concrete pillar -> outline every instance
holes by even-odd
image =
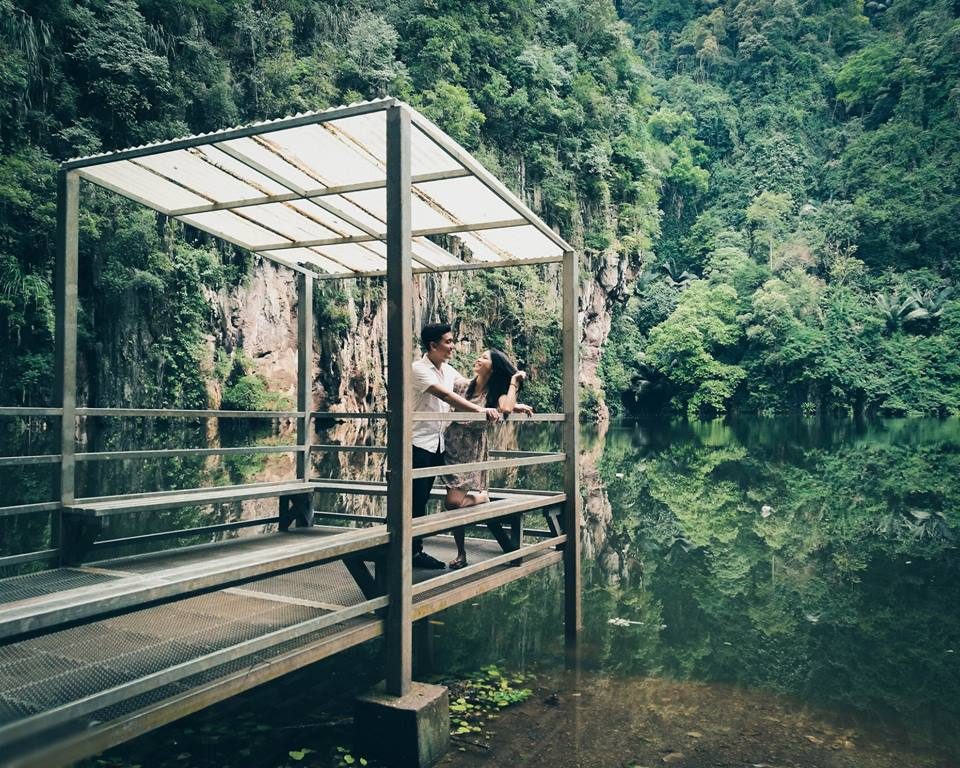
[[[450,738],[448,690],[444,687],[412,681],[408,693],[398,697],[386,694],[384,686],[356,700],[354,746],[355,752],[397,768],[426,768],[435,764],[448,750]]]

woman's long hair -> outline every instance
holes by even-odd
[[[485,407],[494,408],[498,407],[500,397],[507,393],[511,379],[518,370],[503,352],[494,348],[489,348],[492,366],[490,377],[487,383]],[[476,376],[471,381],[466,394],[467,399],[472,398],[475,392],[476,382]]]

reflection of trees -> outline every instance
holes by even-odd
[[[781,425],[771,424],[772,435],[759,435],[755,423],[749,441],[738,440],[738,429],[715,424],[660,427],[660,432],[614,430],[608,437],[600,468],[613,510],[608,539],[619,541],[629,560],[631,577],[613,588],[601,560],[586,571],[587,634],[606,668],[645,674],[662,669],[681,676],[732,680],[864,709],[888,709],[932,728],[957,719],[960,709],[954,694],[960,683],[953,650],[960,651],[960,617],[955,609],[960,597],[956,535],[960,505],[960,442],[954,421],[952,435],[940,425],[934,440],[923,442],[924,430],[881,432],[862,429],[851,441],[809,434],[789,437]],[[641,623],[619,628],[606,623],[613,615]]]

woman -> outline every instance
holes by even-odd
[[[459,379],[455,385],[455,392],[482,407],[497,408],[505,418],[513,411],[531,413],[532,409],[517,402],[517,394],[527,374],[519,371],[501,351],[492,348],[483,352],[474,362],[474,379]],[[450,464],[473,463],[487,460],[489,454],[487,421],[454,422],[447,430],[445,437],[445,463]],[[446,487],[446,509],[455,509],[489,502],[487,471],[474,471],[443,476]],[[461,527],[453,530],[458,552],[456,558],[447,565],[451,569],[458,569],[467,565],[465,545],[465,529]]]

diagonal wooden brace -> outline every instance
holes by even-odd
[[[296,527],[311,527],[313,523],[313,515],[312,492],[288,496],[279,497],[279,530],[288,531],[291,523],[296,522]]]
[[[543,514],[549,529],[552,536],[556,537],[563,533],[563,509],[562,505],[556,505],[543,508]]]
[[[504,519],[490,520],[485,523],[505,553],[519,550],[522,542],[522,512],[509,516],[506,520],[509,526],[509,532],[503,527]],[[510,565],[519,565],[523,561],[519,559],[515,561],[511,561]]]

